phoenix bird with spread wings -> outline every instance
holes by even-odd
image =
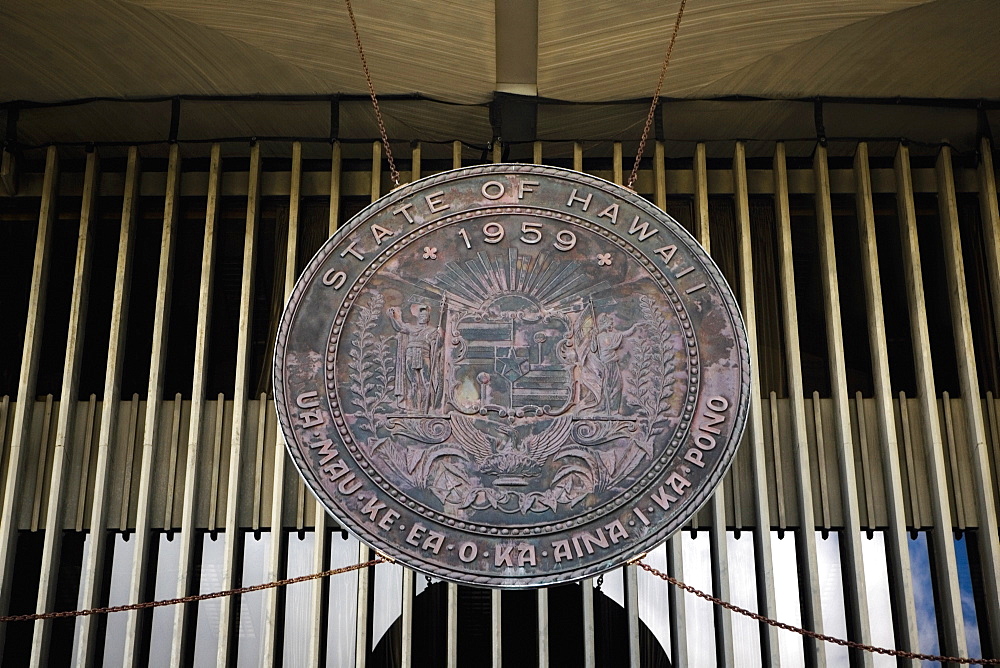
[[[500,476],[494,484],[501,485],[527,485],[525,478],[539,475],[549,457],[556,453],[566,442],[570,433],[572,419],[568,416],[558,417],[540,433],[523,435],[515,427],[494,423],[490,423],[500,435],[494,436],[480,429],[475,421],[460,414],[454,414],[452,418],[452,438],[474,461],[480,473]]]

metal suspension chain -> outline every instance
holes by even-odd
[[[630,563],[683,590],[728,610],[748,617],[762,623],[807,637],[842,646],[867,652],[908,659],[972,665],[1000,665],[1000,659],[986,659],[923,654],[868,645],[815,632],[771,619],[713,596],[680,581],[650,566],[639,559]],[[382,563],[392,563],[393,559],[379,554],[374,559],[361,563],[308,575],[211,593],[194,595],[178,598],[83,610],[0,616],[0,623],[85,616],[167,606],[243,594],[308,581],[370,567]],[[598,591],[603,581],[603,573],[598,579]]]
[[[842,646],[867,652],[908,659],[937,662],[982,665],[1000,665],[1000,659],[985,659],[961,657],[952,657],[917,653],[868,645],[819,633],[774,620],[713,596],[684,583],[656,569],[641,561],[631,562],[642,569],[685,591],[721,607],[777,628],[796,633],[803,636]]]
[[[377,122],[393,182],[397,188],[400,184],[399,173],[395,166],[390,145],[387,136],[371,76],[368,67],[364,51],[350,0],[345,0],[363,70],[369,90]]]
[[[177,598],[106,607],[81,610],[16,615],[0,616],[0,623],[27,621],[86,616],[160,607],[237,595],[289,585],[331,576],[365,568],[389,561],[386,557],[379,556],[369,561],[327,571],[250,586],[210,593],[193,595]]]
[[[633,168],[627,183],[626,187],[632,190],[637,177],[640,163],[645,147],[658,103],[666,72],[679,30],[687,0],[681,0],[671,36],[664,57],[660,72],[658,81],[644,127]],[[363,70],[365,76],[390,170],[390,174],[395,186],[399,186],[399,174],[395,166],[387,135],[358,29],[350,0],[345,0]]]
[[[659,101],[660,93],[665,77],[665,75],[679,30],[686,4],[686,0],[681,0],[670,40],[666,49],[657,84],[637,151],[636,159],[626,186],[628,189],[632,190],[637,177],[641,159]]]

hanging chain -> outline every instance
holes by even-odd
[[[353,30],[358,51],[370,94],[377,122],[393,182],[397,188],[400,184],[399,173],[396,168],[385,128],[371,77],[350,0],[345,0]]]
[[[386,562],[386,558],[381,555],[369,561],[327,571],[250,586],[203,594],[193,595],[177,598],[106,607],[81,610],[16,615],[0,616],[0,623],[86,616],[160,607],[238,595],[284,586],[331,576],[365,568]]]
[[[243,594],[299,583],[371,567],[381,563],[392,563],[391,559],[381,554],[365,562],[312,574],[267,583],[204,594],[193,595],[177,598],[82,610],[0,616],[0,623],[86,616],[168,606]],[[642,561],[635,561],[635,565],[681,589],[721,607],[774,627],[793,632],[803,636],[862,651],[907,659],[948,663],[983,665],[1000,665],[1000,659],[984,659],[924,654],[873,646],[822,634],[771,619],[722,600],[684,583],[650,566]],[[600,591],[604,577],[602,573],[597,580],[597,590]],[[427,575],[428,585],[431,579]]]
[[[681,0],[671,37],[666,50],[657,85],[646,120],[633,168],[626,187],[632,189],[636,180],[641,159],[659,100],[660,93],[682,18],[686,4],[686,0]],[[355,39],[376,117],[382,141],[390,169],[390,174],[395,186],[399,186],[399,174],[396,169],[370,73],[350,0],[345,0]]]
[[[661,90],[682,19],[686,4],[686,0],[681,0],[672,33],[664,57],[660,72],[658,81],[647,117],[637,152],[636,159],[626,186],[628,189],[632,190],[637,177],[641,159],[659,100]]]
[[[642,561],[637,561],[635,565],[681,589],[721,607],[777,628],[793,632],[803,636],[842,646],[867,652],[897,657],[906,659],[950,663],[985,665],[1000,665],[1000,659],[986,659],[959,657],[953,657],[916,653],[900,650],[878,647],[822,634],[771,619],[740,607],[699,590],[655,569]]]

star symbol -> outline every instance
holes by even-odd
[[[437,260],[437,248],[433,247],[425,246],[424,248],[423,259]]]
[[[612,263],[612,257],[611,253],[598,253],[597,258],[599,266],[610,266]]]
[[[519,357],[513,348],[497,349],[497,356],[495,362],[495,369],[497,373],[511,383],[515,382],[527,373],[527,361]]]

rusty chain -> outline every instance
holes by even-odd
[[[665,75],[679,30],[687,0],[681,0],[671,36],[664,57],[655,91],[645,123],[632,170],[626,187],[632,190],[637,177],[641,159],[643,154],[658,103]],[[399,174],[396,168],[368,65],[350,0],[345,0],[355,39],[356,44],[372,102],[381,138],[385,151],[391,177],[396,188],[400,185]]]
[[[653,575],[681,589],[723,608],[777,628],[793,632],[806,637],[858,650],[906,659],[980,665],[1000,665],[1000,659],[982,659],[924,654],[873,646],[822,634],[771,619],[715,597],[680,581],[639,560],[631,563]],[[191,595],[178,598],[82,610],[0,616],[0,623],[76,617],[168,606],[249,593],[303,582],[371,567],[381,563],[388,563],[392,560],[380,555],[372,560],[336,569],[267,583],[204,594]]]
[[[684,583],[650,566],[644,562],[640,560],[631,563],[642,569],[685,591],[721,607],[777,628],[796,633],[803,636],[842,646],[867,652],[908,659],[949,663],[984,665],[1000,665],[1000,659],[986,659],[932,655],[879,647],[864,644],[819,633],[774,620],[713,596]]]
[[[686,0],[681,0],[670,40],[666,49],[657,84],[647,117],[637,152],[635,162],[626,186],[631,191],[637,178],[641,159],[659,101],[660,93],[665,77],[666,72],[679,30],[686,4]]]
[[[249,593],[299,583],[370,567],[382,563],[386,563],[390,560],[380,555],[369,561],[327,571],[250,586],[203,594],[191,595],[178,598],[80,610],[16,615],[0,616],[0,623],[28,621],[85,616],[160,607],[218,598]]]
[[[367,83],[383,145],[384,146],[392,180],[397,188],[400,184],[399,173],[396,168],[387,136],[372,80],[367,64],[366,58],[350,0],[345,0],[363,70]]]

